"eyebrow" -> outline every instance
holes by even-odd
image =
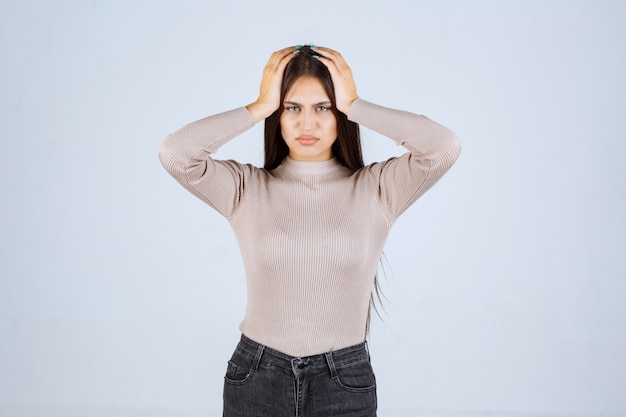
[[[303,107],[304,106],[300,103],[291,101],[284,101],[283,104],[301,106],[299,107]],[[319,103],[314,103],[313,106],[326,105],[332,104],[331,101],[327,100],[328,101],[317,102]]]

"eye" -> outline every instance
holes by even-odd
[[[325,112],[330,111],[330,108],[325,106],[318,106],[316,109],[316,111],[321,112]]]
[[[285,111],[290,112],[297,112],[301,109],[297,106],[286,106],[285,109]]]

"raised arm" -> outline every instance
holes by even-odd
[[[338,109],[346,114],[350,120],[369,128],[390,138],[410,152],[399,158],[393,158],[366,168],[374,177],[381,199],[393,217],[397,217],[413,202],[441,178],[457,159],[461,149],[459,140],[451,130],[423,116],[403,111],[391,109],[373,104],[359,98],[357,92],[351,69],[340,53],[328,48],[319,47],[320,59],[328,68],[333,80]]]
[[[256,101],[246,106],[205,118],[189,124],[166,138],[159,150],[160,160],[167,171],[188,190],[227,217],[235,210],[243,191],[244,179],[253,171],[253,167],[232,161],[213,160],[212,156],[223,144],[251,128],[254,124],[270,115],[279,107],[280,95],[280,87],[285,66],[293,56],[294,47],[288,47],[272,54],[264,70],[259,95]]]
[[[393,217],[397,217],[442,177],[458,158],[461,150],[461,144],[454,132],[424,116],[404,111],[387,108],[359,99],[352,104],[349,119],[392,139],[398,144],[406,148],[409,152],[401,156],[367,166],[366,170],[373,175],[381,199]]]

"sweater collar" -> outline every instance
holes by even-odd
[[[346,168],[334,158],[324,161],[299,161],[292,159],[287,155],[280,166],[285,172],[296,174],[307,174],[322,175],[339,171]]]

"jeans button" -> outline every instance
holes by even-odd
[[[300,361],[297,366],[299,369],[303,369],[306,365],[307,364],[303,361]]]

